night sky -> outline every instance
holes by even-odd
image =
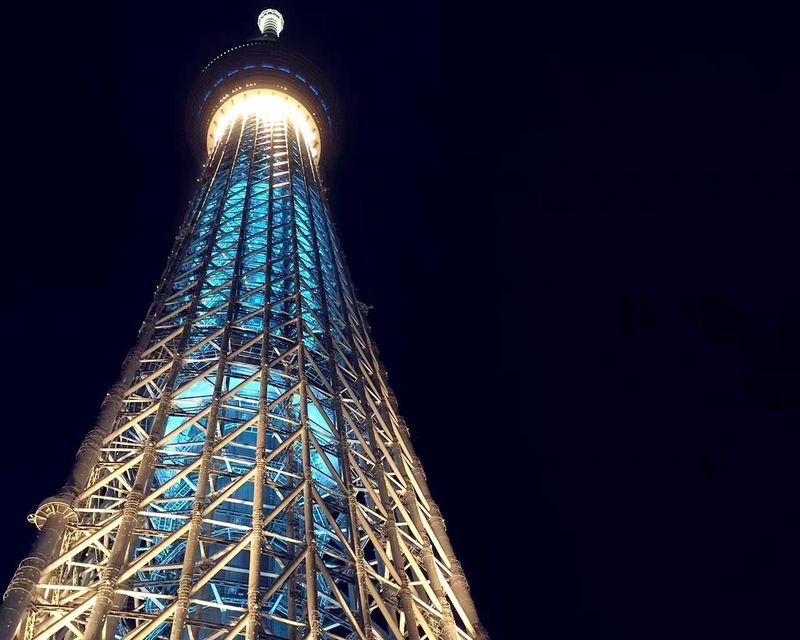
[[[337,89],[340,140],[327,172],[331,203],[352,272],[393,386],[486,627],[493,638],[585,639],[800,638],[800,73],[791,17],[725,12],[706,15],[663,4],[626,11],[528,2],[527,13],[490,2],[475,16],[465,3],[281,2],[286,39],[319,63]],[[60,487],[143,318],[198,174],[184,130],[185,101],[195,75],[218,51],[257,34],[255,20],[264,2],[38,3],[6,12],[5,221],[6,286],[2,301],[4,545],[0,581],[5,585],[34,538],[25,516]],[[24,44],[9,45],[10,31],[25,34]]]

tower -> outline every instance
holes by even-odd
[[[335,133],[325,78],[309,61],[281,44],[283,16],[270,8],[258,17],[261,36],[223,52],[202,71],[189,105],[189,128],[203,164],[198,186],[135,344],[81,447],[67,483],[29,518],[41,532],[6,590],[0,623],[3,639],[172,640],[440,638],[485,638],[469,590],[369,334],[364,306],[357,302],[322,187],[318,166]]]

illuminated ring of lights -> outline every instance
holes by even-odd
[[[321,155],[321,139],[319,129],[311,113],[302,103],[286,93],[274,89],[258,88],[245,90],[229,97],[217,107],[209,123],[206,138],[207,151],[211,154],[219,138],[223,135],[229,124],[245,114],[260,113],[269,118],[289,116],[306,140],[316,163]]]

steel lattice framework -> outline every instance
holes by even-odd
[[[46,500],[31,519],[42,530],[31,554],[24,560],[7,590],[3,608],[3,637],[26,639],[262,639],[485,638],[468,587],[381,365],[361,305],[357,302],[326,201],[308,133],[286,112],[245,111],[227,123],[204,166],[199,185],[134,348],[125,361],[119,383],[108,393],[96,425],[85,438],[69,481],[56,497]]]

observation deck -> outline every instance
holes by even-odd
[[[268,8],[258,18],[262,35],[226,50],[214,58],[202,71],[191,92],[188,108],[188,129],[193,150],[199,159],[206,160],[230,120],[243,113],[257,111],[282,112],[292,117],[296,125],[303,131],[316,162],[321,158],[322,150],[331,144],[333,131],[333,107],[331,103],[332,92],[321,71],[304,56],[286,46],[279,38],[283,25],[283,17],[276,11]]]

